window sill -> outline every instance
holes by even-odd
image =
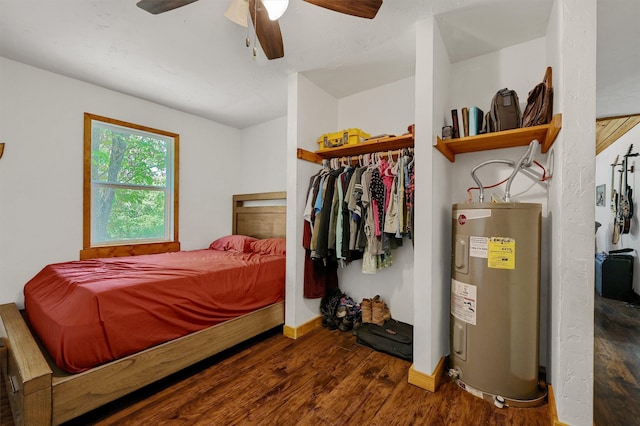
[[[169,252],[175,252],[180,250],[180,242],[162,242],[160,243],[134,244],[107,246],[95,247],[82,249],[80,252],[80,260],[97,258],[114,257],[131,256],[149,254],[153,254]]]

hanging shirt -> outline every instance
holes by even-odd
[[[336,258],[344,260],[347,258],[343,250],[344,236],[345,220],[344,222],[345,199],[344,195],[353,171],[353,167],[347,167],[343,173],[339,177],[336,183],[338,197],[338,201],[336,223],[336,236],[335,240]]]
[[[376,237],[380,237],[382,233],[382,224],[384,219],[385,189],[380,172],[378,168],[371,169],[370,193],[374,222],[374,234]]]
[[[333,196],[335,189],[335,181],[338,176],[344,169],[342,166],[341,168],[331,171],[325,180],[323,188],[324,190],[323,199],[321,205],[320,218],[316,220],[317,225],[316,229],[317,235],[315,250],[315,257],[324,258],[328,257],[329,225],[331,216]]]

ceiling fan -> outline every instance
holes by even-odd
[[[224,16],[241,25],[247,26],[246,18],[248,13],[251,18],[258,39],[266,57],[271,60],[284,57],[283,39],[277,19],[285,12],[289,0],[232,0]],[[373,20],[384,0],[302,0],[308,3],[341,13]],[[192,3],[198,0],[139,0],[137,6],[152,14],[160,14]],[[274,15],[270,3],[281,5],[279,15]]]

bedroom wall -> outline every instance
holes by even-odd
[[[236,159],[238,167],[241,171],[239,193],[248,193],[278,191],[286,191],[286,176],[287,170],[285,161],[287,149],[287,117],[283,116],[257,125],[242,129],[241,136],[241,155]]]
[[[640,263],[638,259],[638,252],[640,248],[640,223],[637,210],[638,191],[640,180],[639,172],[640,162],[637,157],[630,157],[629,162],[629,168],[634,165],[634,173],[627,172],[628,185],[633,189],[634,209],[634,215],[631,221],[629,234],[621,234],[618,244],[612,244],[612,237],[614,222],[614,214],[611,210],[611,179],[612,169],[611,165],[619,154],[618,164],[620,163],[623,155],[627,153],[630,145],[634,145],[632,153],[640,152],[640,126],[636,126],[596,156],[596,166],[595,185],[605,185],[604,206],[595,206],[595,220],[602,224],[595,234],[595,249],[597,253],[606,252],[617,249],[631,248],[636,251],[630,254],[636,256],[634,267],[634,271],[640,271]],[[640,273],[635,272],[633,276],[633,290],[640,295]],[[618,192],[620,173],[615,171],[614,187]],[[621,166],[617,166],[615,170],[621,170]]]
[[[23,303],[22,286],[46,264],[77,259],[82,245],[83,112],[89,112],[173,132],[180,134],[180,237],[183,249],[205,248],[216,237],[229,233],[231,229],[231,196],[243,185],[238,181],[227,177],[238,175],[237,164],[225,159],[242,157],[241,131],[198,117],[56,74],[47,72],[0,57],[0,139],[7,144],[0,164],[0,303],[17,302],[21,308]]]

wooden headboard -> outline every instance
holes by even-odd
[[[233,216],[232,233],[237,234],[251,236],[257,238],[286,238],[286,191],[279,192],[272,192],[249,194],[241,194],[233,196]]]

